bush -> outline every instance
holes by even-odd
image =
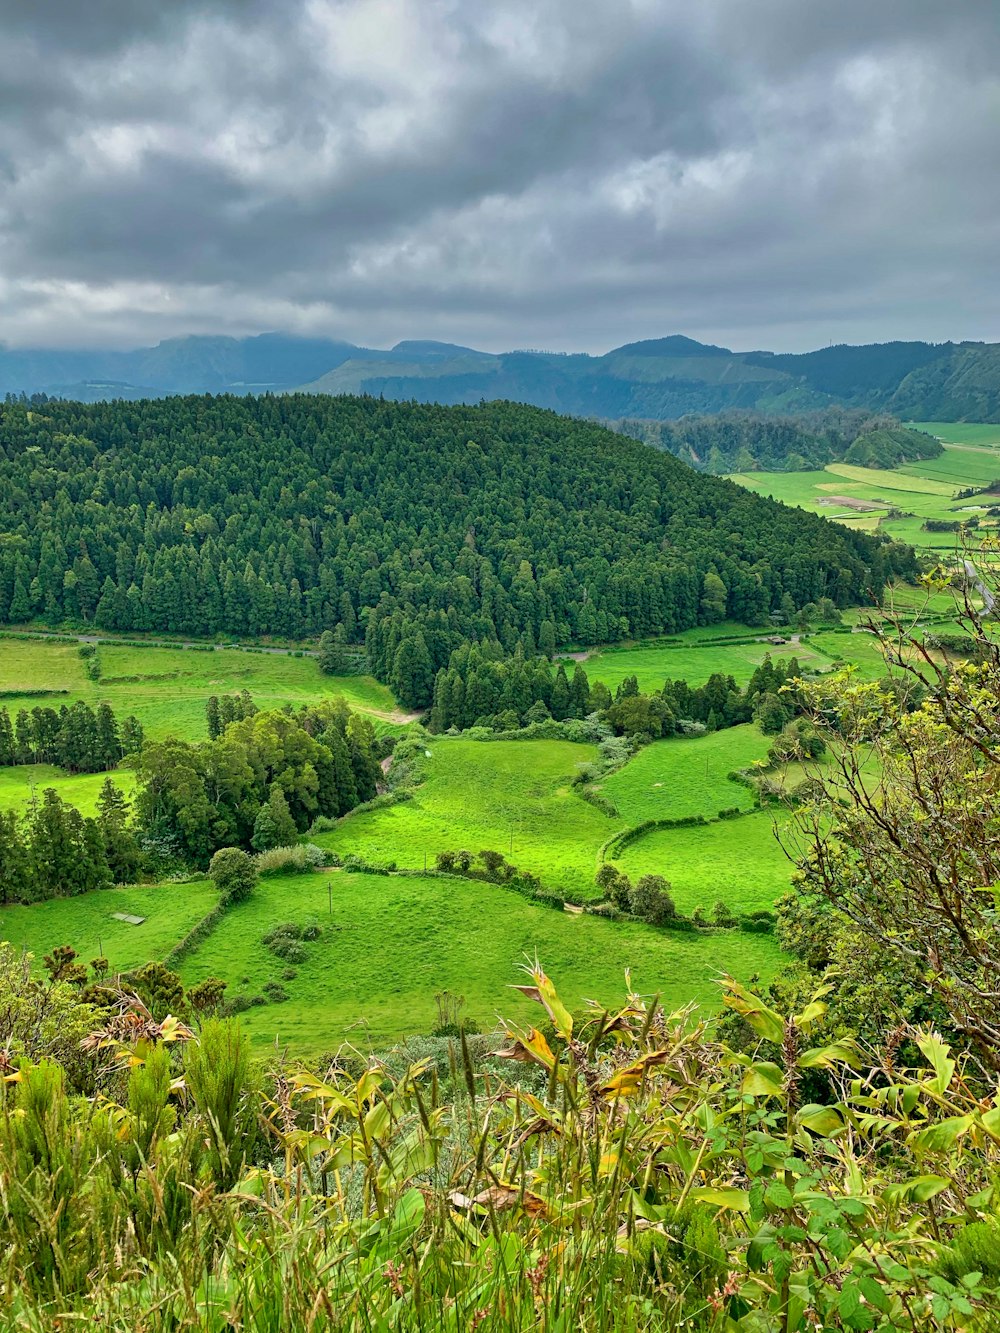
[[[327,853],[314,843],[276,847],[259,853],[253,858],[258,874],[262,877],[268,877],[284,873],[310,873],[327,864]]]
[[[287,992],[283,986],[276,982],[267,982],[263,988],[263,992],[269,1002],[274,1003],[281,1003],[287,1001],[289,997]]]
[[[661,925],[677,916],[675,904],[669,892],[669,884],[662,876],[650,874],[641,877],[633,887],[629,895],[630,909],[634,915],[651,924]]]
[[[713,924],[720,928],[732,928],[737,924],[737,920],[731,909],[721,900],[714,905],[712,912],[712,916]]]
[[[219,892],[223,902],[227,905],[248,899],[257,883],[258,875],[257,869],[252,859],[247,853],[236,847],[230,847],[217,850],[210,863],[209,875]]]

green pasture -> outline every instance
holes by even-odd
[[[782,958],[772,937],[726,932],[687,935],[544,908],[498,886],[450,878],[356,875],[341,872],[261,881],[252,900],[228,912],[217,929],[181,966],[186,985],[216,974],[229,982],[229,993],[259,994],[269,980],[284,986],[289,1000],[249,1009],[243,1018],[257,1044],[286,1046],[295,1054],[321,1054],[345,1041],[376,1048],[412,1032],[429,1031],[436,1019],[434,993],[445,990],[466,997],[466,1014],[487,1030],[499,1015],[522,1021],[539,1020],[539,1008],[510,988],[524,979],[518,967],[537,954],[566,1002],[575,1008],[590,998],[610,1006],[624,999],[626,968],[637,991],[661,994],[669,1008],[696,1001],[712,1004],[718,993],[713,979],[726,970],[745,980],[754,973],[772,975]],[[270,953],[260,940],[269,927],[285,921],[320,923],[322,937],[304,945],[307,956],[287,978],[288,964]]]
[[[987,447],[1000,447],[1000,424],[936,422],[915,422],[906,424],[939,438],[942,442]]]
[[[217,893],[206,879],[191,884],[123,887],[23,906],[0,907],[0,938],[32,952],[39,961],[57,945],[71,945],[87,964],[93,957],[106,956],[114,970],[128,970],[161,958],[217,903]],[[147,918],[138,926],[115,920],[114,912]]]
[[[700,814],[710,818],[720,810],[735,807],[745,810],[753,809],[753,793],[744,786],[729,780],[728,773],[766,758],[769,742],[755,725],[748,724],[696,738],[678,738],[655,742],[639,751],[624,768],[611,775],[600,786],[600,790],[615,803],[626,825],[635,825],[651,819],[676,819]]]
[[[774,646],[758,640],[766,631],[757,630],[758,639],[729,644],[695,643],[667,641],[631,647],[610,647],[594,653],[583,664],[591,682],[602,681],[612,692],[627,676],[637,676],[640,691],[660,690],[666,679],[685,680],[692,686],[700,686],[714,673],[732,675],[739,684],[746,684],[756,667],[769,655],[774,662],[796,657],[804,670],[824,670],[826,663],[811,651],[808,644]]]
[[[431,741],[419,763],[419,785],[410,801],[345,817],[333,831],[318,835],[314,840],[344,856],[353,852],[375,862],[393,861],[405,868],[433,867],[436,853],[443,850],[498,850],[517,865],[540,876],[547,886],[592,894],[596,849],[619,825],[577,794],[570,783],[581,765],[596,759],[596,747],[562,741],[508,741],[482,742],[444,737]]]
[[[134,712],[153,739],[171,735],[193,740],[206,738],[205,705],[211,694],[233,693],[247,688],[261,709],[309,703],[340,695],[381,722],[398,721],[402,716],[389,689],[367,676],[330,677],[321,674],[315,658],[225,649],[210,652],[176,648],[100,645],[101,681],[89,681],[76,643],[0,638],[0,689],[6,693],[24,692],[1,700],[13,716],[19,708],[46,704],[54,707],[81,699],[93,707],[106,700],[121,717]],[[67,695],[47,698],[31,696],[31,690],[66,689]]]
[[[110,776],[116,787],[127,796],[131,796],[135,787],[135,777],[132,771],[120,768],[111,773],[81,774],[69,774],[53,765],[24,765],[11,767],[0,767],[0,810],[25,809],[34,797],[40,798],[46,788],[54,788],[64,801],[76,807],[86,816],[95,815],[97,808],[97,799],[106,778]]]
[[[699,905],[708,910],[721,899],[736,913],[771,907],[777,897],[789,889],[792,866],[774,838],[775,817],[767,810],[703,826],[654,830],[626,848],[614,861],[632,880],[644,874],[662,874],[669,882],[678,911],[688,914]]]
[[[1000,441],[1000,427],[953,427],[954,433],[943,435],[943,423],[928,423],[922,428],[941,427],[932,432],[950,441],[939,458],[920,461],[889,471],[835,463],[820,471],[785,473],[760,472],[734,475],[731,479],[760,494],[767,495],[787,504],[804,508],[857,529],[882,532],[941,559],[955,556],[958,543],[956,533],[934,533],[923,530],[927,519],[957,521],[984,516],[990,497],[959,499],[958,491],[983,487],[1000,478],[1000,451],[962,440],[961,431],[991,431],[990,440]],[[843,501],[863,503],[874,508],[858,510]],[[902,510],[903,518],[887,518],[889,510]],[[995,520],[986,519],[982,527],[995,528]]]

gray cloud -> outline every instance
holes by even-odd
[[[0,337],[14,344],[133,344],[185,332],[253,332],[278,327],[377,343],[427,335],[499,348],[526,344],[598,350],[627,339],[678,331],[742,346],[807,347],[835,339],[1000,337],[997,255],[1000,251],[1000,21],[994,0],[837,0],[701,0],[696,6],[656,0],[320,0],[98,0],[84,7],[65,0],[0,0]]]

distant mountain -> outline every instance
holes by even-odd
[[[902,419],[1000,421],[1000,344],[907,342],[831,347],[807,353],[736,352],[678,335],[626,344],[600,356],[525,350],[494,354],[432,340],[406,340],[387,350],[359,347],[348,342],[271,333],[249,338],[199,336],[166,340],[152,348],[121,352],[0,348],[0,393],[37,393],[92,400],[198,392],[279,392],[292,389],[331,394],[355,393],[453,405],[505,398],[579,416],[609,419],[673,420],[686,415],[741,410],[786,414],[838,406],[888,412]]]

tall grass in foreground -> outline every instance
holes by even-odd
[[[511,1028],[494,1062],[476,1063],[464,1038],[455,1042],[445,1076],[428,1060],[393,1079],[383,1065],[335,1065],[324,1074],[282,1069],[263,1078],[237,1026],[209,1020],[197,1037],[171,1018],[160,1024],[124,1000],[88,1046],[108,1062],[102,1096],[73,1098],[61,1068],[48,1062],[8,1072],[0,1122],[0,1271],[4,1326],[18,1329],[207,1330],[572,1330],[906,1330],[995,1328],[1000,1245],[995,1219],[1000,1145],[1000,1110],[929,1031],[910,1033],[922,1067],[898,1071],[898,1047],[857,1077],[860,1054],[850,1041],[813,1049],[807,1035],[826,1009],[821,998],[787,1019],[730,981],[724,997],[761,1041],[757,1057],[714,1044],[688,1011],[673,1015],[633,994],[616,1014],[595,1009],[576,1022],[537,965],[524,991],[544,1007],[543,1027]]]

